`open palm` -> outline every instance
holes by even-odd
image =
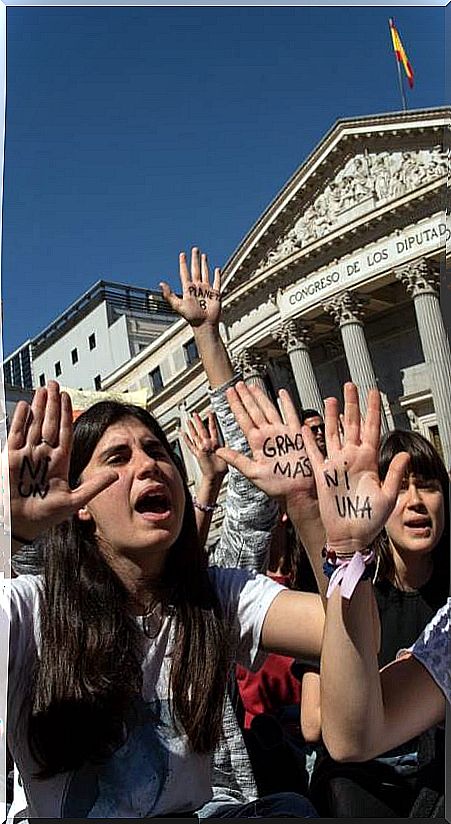
[[[247,457],[236,451],[228,448],[219,449],[217,453],[268,495],[279,499],[316,500],[315,484],[311,465],[305,448],[298,416],[288,392],[281,390],[280,395],[285,422],[283,422],[278,410],[263,391],[255,386],[248,386],[241,382],[227,391],[227,397],[231,408],[239,425],[247,439],[252,452],[252,458]]]
[[[117,473],[110,469],[98,473],[95,477],[72,490],[68,483],[68,476],[72,437],[72,410],[70,398],[66,393],[60,393],[58,383],[51,381],[47,388],[41,388],[36,391],[31,407],[25,402],[18,403],[11,425],[8,441],[8,455],[10,479],[11,519],[12,532],[23,539],[31,541],[48,528],[63,521],[117,479]]]
[[[353,383],[346,383],[344,389],[345,409],[342,428],[340,425],[337,400],[331,397],[325,401],[325,419],[327,458],[322,455],[309,428],[303,427],[303,435],[316,480],[321,518],[325,528],[329,547],[338,554],[347,554],[367,547],[381,530],[394,507],[399,488],[409,460],[407,453],[399,453],[391,462],[385,481],[381,483],[378,473],[378,452],[380,436],[380,396],[378,390],[370,390],[368,397],[368,410],[364,425],[361,420],[357,389]]]
[[[174,293],[166,282],[160,283],[164,297],[174,311],[186,320],[192,327],[196,328],[206,324],[217,326],[220,317],[221,309],[220,282],[220,270],[215,268],[213,284],[210,284],[210,277],[207,256],[200,253],[199,249],[193,247],[191,255],[191,273],[188,266],[185,252],[179,255],[179,268],[182,291],[182,296],[180,297]]]

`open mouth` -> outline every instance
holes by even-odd
[[[426,517],[411,519],[405,522],[405,526],[410,529],[416,531],[424,531],[432,529],[432,522],[429,517],[425,516]]]
[[[135,510],[140,514],[152,518],[160,519],[169,516],[170,512],[170,501],[168,496],[164,493],[146,493],[139,497],[135,505]]]

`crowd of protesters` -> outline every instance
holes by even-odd
[[[183,437],[199,463],[202,480],[192,498],[183,468],[156,420],[141,407],[101,400],[73,421],[70,399],[54,381],[36,391],[31,405],[19,402],[9,430],[9,452],[13,577],[3,588],[2,639],[10,638],[7,738],[15,778],[10,818],[293,817],[401,817],[444,816],[444,708],[450,697],[449,476],[435,448],[418,433],[396,430],[380,441],[380,398],[377,389],[370,391],[363,421],[356,386],[345,383],[343,411],[336,398],[325,399],[325,412],[297,409],[286,390],[279,390],[279,406],[260,388],[246,384],[234,372],[220,333],[220,270],[211,279],[206,256],[193,248],[190,263],[180,255],[181,296],[162,283],[165,299],[191,325],[210,387],[211,412],[205,423],[195,414]],[[220,539],[212,546],[207,538],[225,474],[227,485]]]

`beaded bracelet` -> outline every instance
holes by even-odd
[[[336,587],[341,585],[341,593],[343,598],[350,599],[358,582],[372,577],[372,563],[375,557],[374,551],[369,549],[359,552],[343,554],[342,556],[337,556],[335,552],[326,545],[322,553],[325,560],[323,567],[323,571],[329,579],[329,584],[326,596],[328,599]]]
[[[215,504],[203,504],[199,502],[195,496],[193,496],[193,505],[199,510],[206,513],[214,512],[218,508],[221,506],[217,503]]]

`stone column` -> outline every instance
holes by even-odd
[[[369,389],[377,388],[377,382],[368,346],[366,341],[362,319],[364,315],[364,305],[368,299],[353,292],[346,291],[336,295],[329,301],[323,305],[324,310],[331,315],[339,326],[351,378],[358,388],[361,413],[365,417],[367,406],[367,396]],[[381,431],[384,433],[388,431],[388,426],[383,406],[381,412]]]
[[[441,311],[439,298],[440,280],[439,273],[433,270],[430,264],[424,258],[395,270],[395,275],[405,286],[409,295],[413,298],[418,328],[425,360],[430,377],[430,385],[446,466],[449,471],[451,464],[451,412],[450,408],[451,362],[450,346]]]
[[[279,342],[288,354],[302,408],[304,409],[311,408],[315,409],[322,415],[324,410],[322,396],[317,382],[309,352],[310,333],[311,327],[306,323],[299,320],[289,320],[282,324],[273,334],[274,339]]]
[[[266,370],[264,358],[263,354],[259,351],[251,348],[247,348],[237,353],[232,357],[233,367],[241,372],[246,383],[258,386],[267,394],[268,394],[264,378]]]

